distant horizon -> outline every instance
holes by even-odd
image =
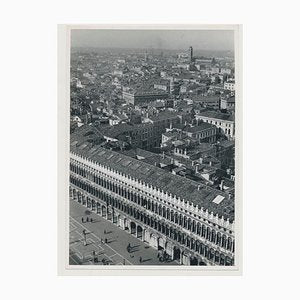
[[[234,30],[126,30],[104,29],[71,29],[71,48],[87,48],[110,49],[146,49],[176,51],[184,51],[188,49],[191,45],[195,51],[220,51],[225,52],[234,51]]]
[[[164,51],[188,51],[188,47],[187,49],[183,48],[179,49],[161,48],[152,48],[146,47],[148,48],[126,47],[117,46],[111,47],[92,46],[71,46],[71,49],[85,48],[98,49],[115,49],[138,50]],[[217,49],[209,49],[195,48],[191,45],[193,47],[193,51],[218,52],[234,52],[234,50],[230,49],[223,49],[225,50]]]

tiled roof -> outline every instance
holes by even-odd
[[[206,117],[216,119],[231,121],[234,121],[234,117],[233,116],[229,114],[221,113],[214,111],[204,111],[197,115],[200,117]]]
[[[200,131],[215,127],[214,125],[207,123],[204,122],[198,125],[199,126],[187,127],[183,128],[183,131],[186,132],[193,133],[200,132]]]
[[[114,151],[108,150],[98,146],[92,146],[91,144],[85,143],[77,147],[74,140],[71,137],[71,142],[70,151],[84,156],[102,165],[106,166],[133,177],[162,190],[176,196],[189,201],[194,204],[216,214],[232,221],[234,220],[234,200],[229,198],[227,194],[219,190],[208,187],[202,184],[180,176],[173,174],[158,167],[156,167],[142,161],[137,160],[133,158]],[[225,197],[223,201],[219,204],[214,203],[213,200],[219,195]]]
[[[167,112],[161,112],[154,116],[148,117],[153,121],[166,120],[168,119],[177,118],[178,114],[176,113],[169,112],[165,111]]]

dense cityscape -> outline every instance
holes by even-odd
[[[70,258],[70,264],[119,265],[173,265],[234,266],[235,237],[234,233],[235,163],[235,80],[234,52],[222,51],[216,53],[194,49],[192,45],[183,50],[94,48],[72,48],[70,78]]]

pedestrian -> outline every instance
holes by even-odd
[[[140,257],[139,260],[140,264],[142,261],[142,257]]]
[[[91,224],[93,221],[92,217],[90,220]]]
[[[83,224],[84,222],[84,218],[82,216],[81,221]]]
[[[92,254],[93,256],[93,260],[95,264],[97,261],[96,254],[95,250],[93,250]]]
[[[104,230],[104,234],[106,234],[106,230]]]
[[[105,238],[105,243],[107,243],[107,238]]]
[[[89,222],[89,218],[87,216],[86,221],[87,222]]]

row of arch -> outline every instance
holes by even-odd
[[[226,235],[211,228],[211,227],[196,221],[163,205],[152,200],[146,198],[132,191],[128,190],[124,188],[97,176],[95,176],[95,180],[97,184],[137,204],[180,226],[205,239],[229,251],[234,252],[234,240]],[[86,191],[96,197],[104,200],[105,194],[103,191],[96,188],[72,176],[70,178],[71,183],[72,183]]]
[[[112,216],[110,219],[114,220],[114,208],[119,210],[143,224],[147,225],[160,233],[184,246],[193,251],[205,257],[214,263],[220,264],[221,260],[217,258],[223,255],[226,259],[224,260],[226,265],[233,265],[233,260],[229,257],[227,257],[223,254],[217,251],[201,242],[190,237],[186,234],[159,220],[154,217],[149,215],[143,211],[141,211],[134,207],[128,204],[123,203],[122,201],[104,193],[103,195],[103,199],[106,203],[105,205],[100,203],[89,197],[84,196],[81,192],[73,188],[71,191],[72,198],[85,205],[98,213],[99,213],[101,209],[101,216],[104,212],[104,216],[108,217],[108,206],[110,205],[112,208]]]

